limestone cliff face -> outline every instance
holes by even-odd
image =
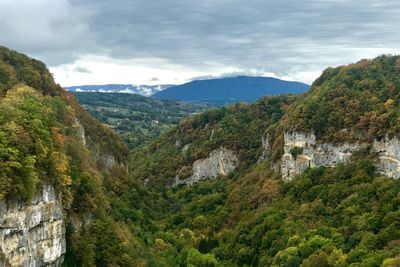
[[[173,185],[174,186],[181,185],[179,184],[192,185],[201,180],[209,178],[215,178],[220,175],[227,175],[233,171],[238,165],[239,161],[236,155],[230,150],[224,148],[220,148],[211,152],[208,158],[198,160],[193,163],[192,168],[192,175],[186,179],[182,179],[177,176]]]
[[[0,203],[0,266],[30,266],[34,267],[43,266],[61,266],[66,249],[65,229],[62,210],[62,206],[60,198],[55,192],[53,186],[44,186],[41,192],[28,204],[14,202],[10,204],[3,202]]]
[[[400,178],[400,140],[397,138],[389,139],[387,138],[380,141],[375,140],[372,144],[364,143],[344,143],[339,145],[330,143],[317,143],[315,135],[311,133],[305,133],[296,132],[292,133],[284,133],[284,153],[281,159],[281,163],[280,167],[283,180],[290,180],[296,175],[304,172],[307,168],[312,167],[325,166],[332,167],[340,163],[348,162],[353,152],[371,145],[371,152],[378,154],[379,160],[377,167],[379,172],[387,176],[395,178]]]
[[[392,177],[396,179],[400,179],[400,140],[397,138],[388,139],[390,138],[386,138],[380,141],[374,141],[372,148],[373,151],[378,154],[379,158],[379,162],[377,166],[377,171],[389,177]]]

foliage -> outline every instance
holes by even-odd
[[[57,182],[61,188],[70,185],[70,178],[68,175],[68,165],[65,154],[55,148],[51,134],[52,130],[57,126],[54,115],[48,107],[50,99],[45,98],[29,87],[18,87],[8,93],[6,97],[0,102],[0,159],[1,164],[0,173],[0,190],[1,194],[0,199],[8,198],[20,194],[24,200],[30,200],[34,196],[38,184],[46,181],[50,183],[48,174],[53,174],[52,178],[58,177]]]
[[[89,113],[116,131],[128,145],[131,150],[143,144],[148,143],[154,140],[161,134],[169,130],[174,126],[178,124],[180,120],[192,114],[199,113],[213,107],[207,104],[187,103],[165,100],[158,100],[147,97],[132,94],[110,93],[74,93],[78,100]]]
[[[303,147],[298,147],[296,146],[292,148],[291,147],[290,152],[291,154],[294,159],[296,159],[299,154],[300,156],[303,152]]]
[[[49,94],[53,95],[58,93],[54,89],[56,86],[50,73],[43,62],[30,58],[23,54],[18,53],[0,45],[0,96],[4,96],[6,92],[17,84],[22,83],[32,87],[47,95]]]
[[[133,152],[129,163],[131,174],[126,171],[128,152],[126,146],[113,132],[83,110],[72,96],[55,85],[43,64],[8,49],[0,48],[0,84],[2,95],[0,106],[0,200],[10,201],[16,198],[26,201],[32,199],[41,185],[52,184],[61,193],[66,216],[67,248],[64,265],[70,266],[399,266],[400,242],[400,181],[377,175],[368,155],[360,153],[350,163],[332,168],[309,169],[289,182],[283,182],[272,167],[282,150],[282,130],[315,130],[318,137],[339,141],[342,136],[364,140],[383,137],[383,133],[397,134],[398,81],[399,61],[397,57],[382,56],[372,61],[362,61],[354,65],[328,70],[315,82],[310,93],[298,98],[291,96],[266,97],[251,105],[239,104],[209,111],[190,117],[152,143]],[[231,149],[239,156],[241,164],[235,174],[219,179],[202,181],[191,187],[169,188],[163,186],[181,170],[186,176],[195,160],[206,157],[211,151],[222,146]],[[266,135],[273,140],[271,161],[257,162],[264,149],[261,140]],[[116,163],[108,167],[105,158],[110,158]],[[301,153],[300,148],[290,152],[295,156]],[[147,189],[140,184],[148,178]]]
[[[143,242],[132,234],[131,224],[118,218],[116,214],[110,212],[111,203],[115,202],[113,197],[123,186],[125,191],[139,186],[125,183],[128,179],[126,169],[122,164],[126,163],[128,150],[118,136],[87,113],[77,103],[74,97],[56,85],[44,64],[7,48],[0,47],[0,201],[12,202],[19,201],[30,202],[43,185],[52,185],[62,198],[62,203],[66,214],[67,244],[66,266],[139,266],[152,256],[143,256]],[[105,160],[112,157],[115,163],[112,167],[106,167]],[[77,221],[88,227],[80,228]]]
[[[132,176],[139,180],[147,178],[150,184],[164,185],[172,182],[173,178],[177,175],[177,171],[199,159],[207,157],[211,151],[221,146],[233,150],[239,157],[241,164],[239,168],[244,171],[256,162],[262,153],[261,138],[268,129],[273,130],[275,125],[283,115],[285,107],[294,101],[295,96],[279,96],[277,97],[265,97],[251,105],[243,103],[207,111],[201,114],[190,117],[182,121],[178,127],[163,135],[157,140],[149,145],[137,150],[132,154],[130,162]],[[185,145],[189,146],[187,150],[183,151]]]
[[[321,76],[313,84],[310,90],[296,101],[287,112],[282,122],[285,130],[292,131],[310,131],[315,132],[317,138],[336,142],[368,140],[384,138],[386,134],[393,135],[399,134],[400,94],[400,56],[392,56],[384,55],[371,60],[362,60],[355,64],[333,68],[326,69]]]
[[[166,192],[170,208],[163,208],[163,215],[155,222],[162,227],[155,237],[163,239],[163,246],[171,248],[158,253],[164,259],[169,259],[169,266],[190,266],[194,259],[200,263],[202,258],[210,266],[379,266],[394,261],[399,252],[400,233],[398,232],[397,217],[400,206],[400,182],[375,174],[373,164],[363,160],[333,168],[321,168],[311,169],[287,184],[277,180],[266,165],[260,165],[249,174],[237,181],[214,180],[201,182],[190,188],[183,188]],[[254,196],[264,190],[262,184],[270,184],[274,180],[279,193],[275,194],[272,201],[266,201],[255,206],[250,204],[254,201]]]

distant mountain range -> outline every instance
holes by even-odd
[[[152,97],[160,99],[169,99],[187,101],[214,102],[219,102],[228,103],[244,101],[252,102],[263,96],[270,95],[286,94],[290,93],[297,94],[304,92],[309,88],[309,85],[303,83],[290,81],[281,80],[276,78],[266,77],[236,76],[238,77],[221,78],[205,80],[196,80],[180,85],[169,87],[152,95]]]
[[[90,92],[113,93],[124,93],[137,94],[145,96],[151,96],[157,99],[177,100],[195,102],[205,102],[221,104],[245,101],[252,102],[263,96],[270,95],[286,94],[290,93],[297,94],[304,92],[309,88],[309,85],[303,83],[290,81],[281,80],[276,78],[266,77],[239,76],[235,77],[220,78],[203,80],[196,80],[180,85],[142,85],[120,84],[92,85],[86,85],[65,87],[65,89],[71,92]]]
[[[65,87],[66,90],[72,92],[91,92],[114,93],[124,93],[137,94],[145,96],[149,96],[153,94],[174,85],[142,85],[120,84],[107,84],[105,85],[87,85],[75,86]]]

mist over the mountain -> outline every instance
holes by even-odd
[[[89,92],[112,93],[120,93],[137,94],[145,96],[150,96],[169,87],[174,85],[142,85],[120,84],[106,84],[104,85],[86,85],[74,86],[64,87],[67,91],[74,92]]]

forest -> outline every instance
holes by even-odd
[[[398,106],[400,85],[398,78],[400,57],[384,56],[350,65],[326,70],[307,93],[298,96],[286,95],[262,98],[252,104],[240,103],[195,114],[183,119],[158,137],[130,150],[118,135],[83,109],[74,96],[55,84],[45,64],[0,46],[0,193],[0,201],[29,203],[42,185],[51,184],[61,193],[67,250],[64,256],[63,266],[200,266],[400,266],[400,181],[379,174],[376,169],[377,156],[365,149],[353,154],[349,162],[332,167],[309,168],[289,181],[282,180],[276,164],[283,152],[282,132],[290,130],[315,131],[318,141],[344,142],[350,140],[369,140],[398,135]],[[171,181],[182,168],[190,174],[194,161],[208,157],[210,152],[220,147],[230,148],[238,156],[240,163],[233,173],[213,179],[205,179],[192,186],[171,187]],[[185,112],[175,116],[175,120],[203,107],[187,106]],[[162,115],[168,118],[178,104],[173,103]],[[267,156],[265,152],[266,136],[271,139]],[[117,99],[109,105],[122,105]],[[92,101],[102,101],[102,94]],[[83,226],[77,227],[76,221],[81,221]],[[0,252],[0,262],[5,257]],[[303,153],[295,150],[294,155]]]

